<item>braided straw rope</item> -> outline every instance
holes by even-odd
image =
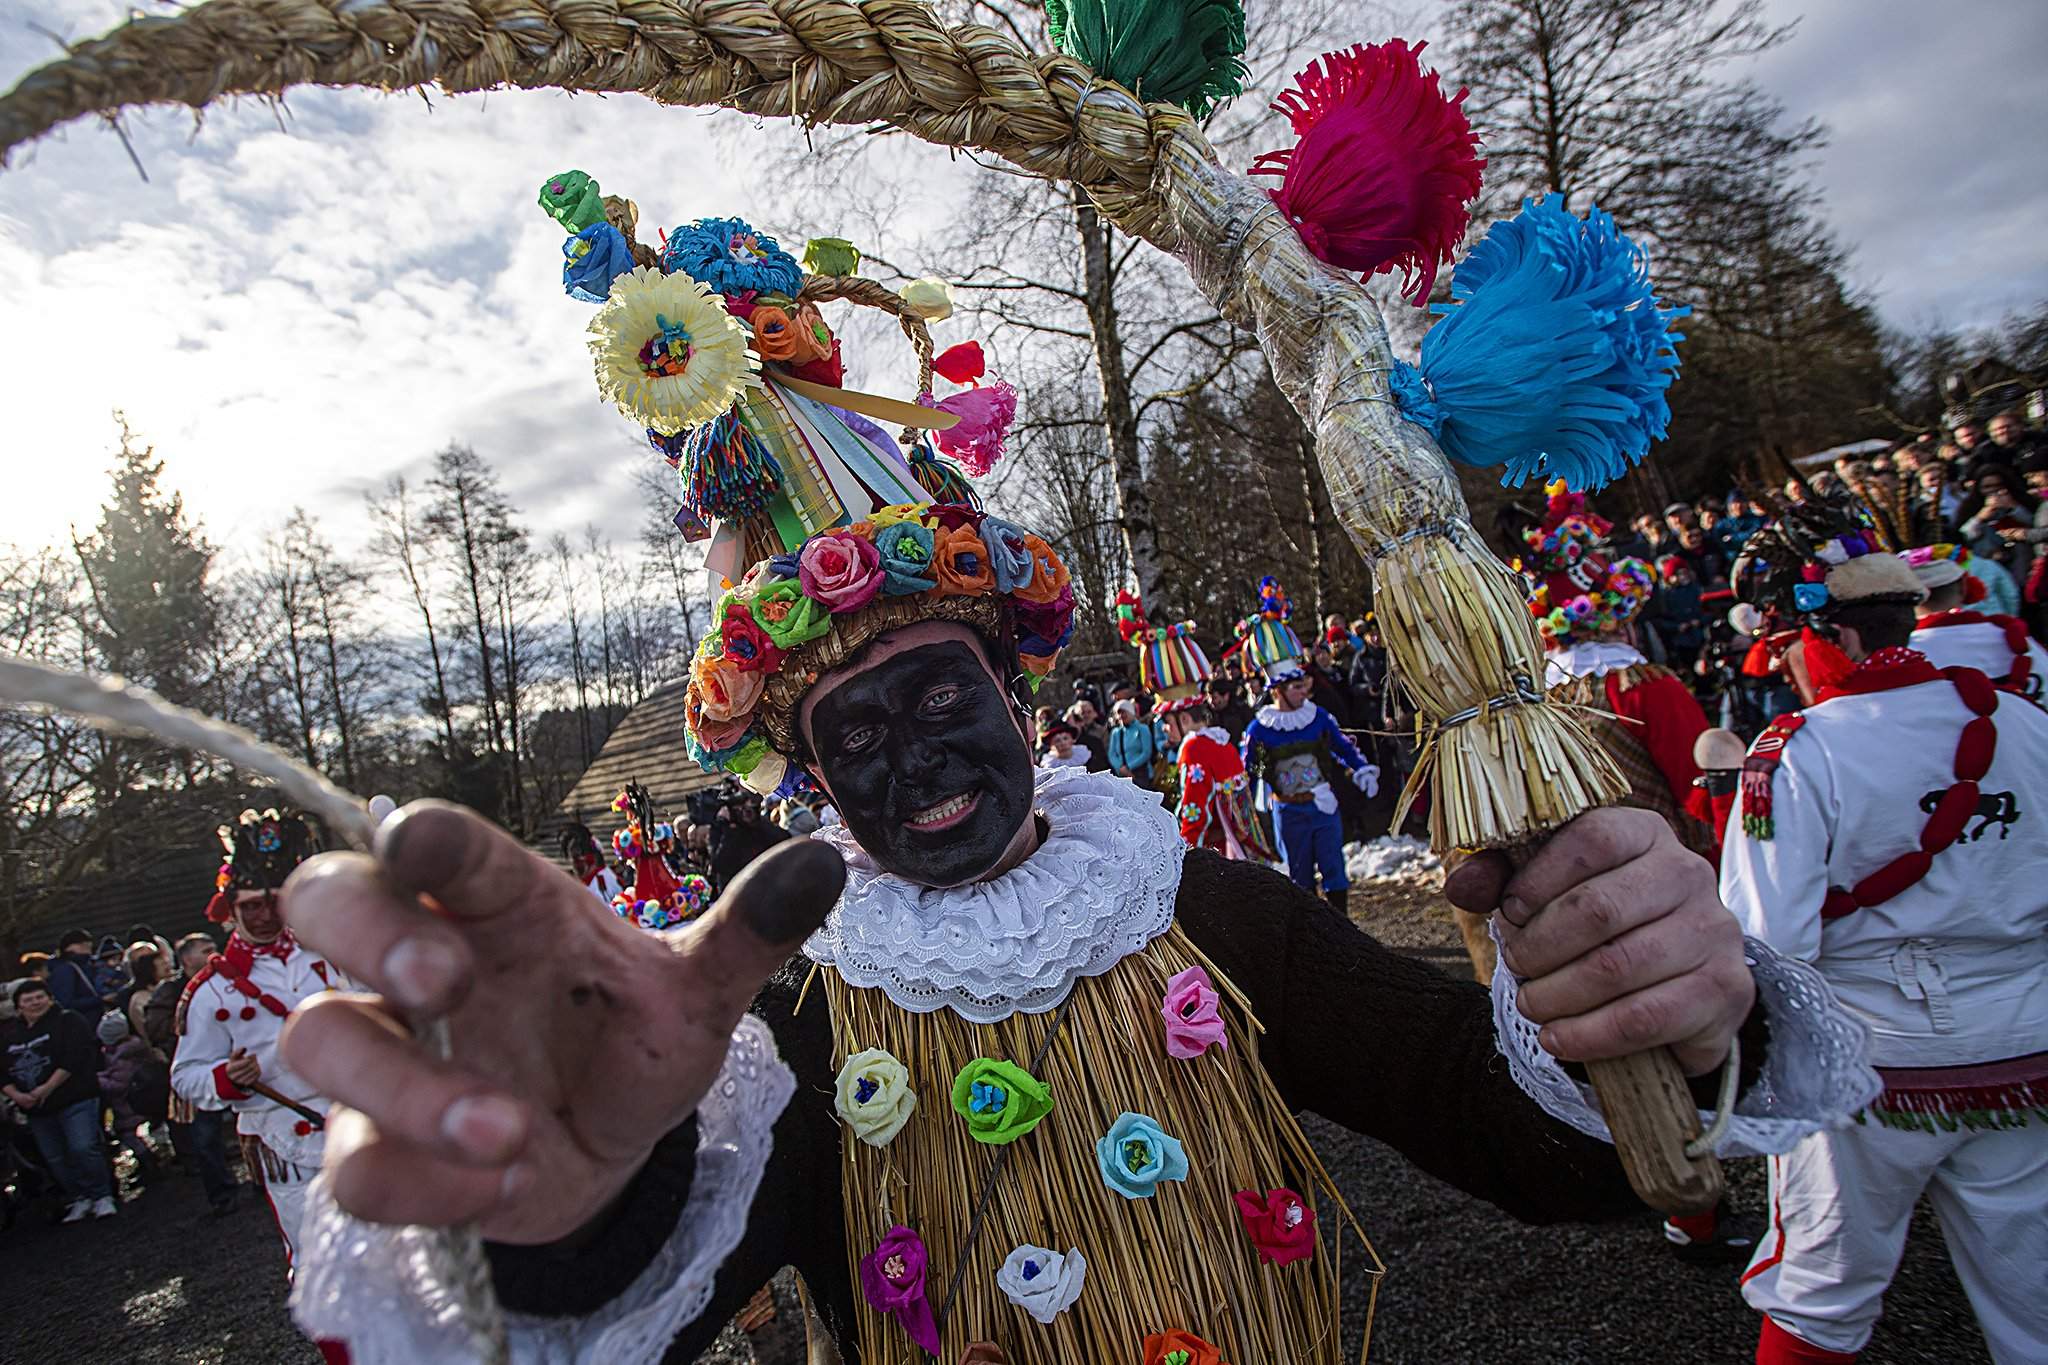
[[[212,755],[275,782],[283,793],[355,850],[369,851],[376,827],[365,804],[313,770],[261,741],[244,729],[177,706],[151,692],[117,678],[89,676],[0,653],[0,701],[45,708],[77,716],[101,729],[136,735]],[[447,1229],[425,1242],[433,1276],[463,1309],[463,1321],[482,1365],[495,1365],[509,1358],[504,1320],[493,1290],[479,1232],[472,1226]],[[436,1021],[425,1030],[422,1038],[438,1057],[450,1055],[446,1021]]]
[[[842,300],[889,313],[897,318],[904,333],[911,343],[919,365],[918,394],[929,394],[932,390],[934,346],[925,320],[896,293],[878,282],[854,276],[814,276],[806,277],[797,297],[799,303]]]

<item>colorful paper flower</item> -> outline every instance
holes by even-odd
[[[743,670],[730,661],[716,656],[699,654],[692,664],[691,675],[700,692],[703,716],[714,722],[734,721],[750,714],[759,700],[767,677],[765,672]]]
[[[737,294],[745,291],[794,297],[803,284],[802,267],[772,238],[739,219],[706,218],[678,227],[668,235],[662,256],[663,270],[683,273],[720,294]]]
[[[750,384],[757,382],[755,359],[747,352],[743,328],[699,282],[642,266],[616,278],[589,327],[598,390],[632,420],[661,434],[672,434],[707,423],[726,412]]]
[[[1183,1329],[1174,1329],[1167,1332],[1148,1336],[1144,1344],[1143,1365],[1222,1365],[1219,1349]]]
[[[904,521],[876,528],[875,539],[884,579],[882,589],[886,595],[903,596],[934,589],[938,584],[933,573],[934,536],[931,529],[912,521]]]
[[[895,1318],[916,1345],[936,1357],[940,1348],[938,1334],[926,1293],[927,1250],[917,1232],[900,1225],[890,1228],[874,1249],[859,1262],[859,1278],[865,1299],[871,1308]]]
[[[599,220],[564,241],[562,279],[565,292],[580,301],[602,303],[607,299],[613,280],[635,268],[631,250],[623,235],[608,222]]]
[[[934,432],[940,450],[957,461],[966,473],[977,478],[988,474],[1004,453],[1006,437],[1018,409],[1015,387],[1000,379],[985,387],[972,388],[934,402],[934,408],[957,415],[960,420],[951,427]]]
[[[1203,1055],[1211,1046],[1228,1047],[1227,1031],[1219,1009],[1220,997],[1205,969],[1197,964],[1171,977],[1166,985],[1161,1012],[1166,1024],[1166,1046],[1170,1057],[1189,1059]]]
[[[965,385],[984,376],[986,372],[986,358],[978,341],[970,340],[952,346],[934,358],[932,365],[933,371],[957,385]]]
[[[722,720],[716,720],[703,713],[703,691],[694,677],[686,689],[684,701],[686,728],[693,742],[712,752],[735,750],[743,740],[752,722],[751,710]]]
[[[1261,1262],[1281,1266],[1311,1257],[1316,1250],[1315,1213],[1296,1192],[1284,1188],[1268,1190],[1263,1197],[1251,1190],[1236,1191],[1234,1199],[1247,1234],[1257,1249]]]
[[[933,558],[933,570],[939,591],[945,595],[982,595],[994,587],[994,577],[986,546],[970,524],[948,529],[942,528],[936,533]]]
[[[837,1075],[835,1086],[835,1111],[860,1140],[876,1148],[886,1146],[908,1122],[918,1104],[905,1066],[889,1052],[879,1049],[869,1049],[850,1056]]]
[[[951,1094],[953,1110],[967,1121],[971,1138],[984,1144],[1004,1145],[1030,1133],[1056,1107],[1047,1086],[1011,1061],[981,1057],[970,1062],[956,1075]]]
[[[1075,606],[1071,584],[1067,583],[1052,599],[1040,602],[1023,599],[1015,607],[1015,618],[1020,635],[1033,637],[1042,647],[1033,652],[1045,653],[1062,649],[1071,637]]]
[[[835,340],[815,303],[805,302],[798,305],[792,317],[795,346],[791,361],[796,364],[805,364],[828,360],[832,357]]]
[[[900,292],[901,301],[915,314],[928,323],[944,321],[952,315],[953,304],[949,286],[944,280],[934,277],[924,277],[913,281]]]
[[[801,584],[794,576],[770,582],[751,603],[754,619],[779,649],[786,651],[827,633],[830,628],[829,612],[821,605],[804,595]]]
[[[1024,602],[1049,603],[1055,600],[1071,581],[1069,570],[1043,539],[1033,534],[1025,534],[1024,546],[1032,557],[1033,571],[1030,581],[1014,589],[1014,594]]]
[[[546,213],[561,224],[569,233],[575,234],[604,219],[603,201],[599,183],[581,170],[570,170],[550,177],[542,186],[539,195],[539,203]]]
[[[1024,1310],[1039,1324],[1049,1324],[1076,1301],[1081,1293],[1086,1271],[1086,1260],[1076,1248],[1063,1256],[1046,1248],[1026,1244],[1013,1249],[996,1274],[997,1286],[1011,1302]]]
[[[754,351],[764,360],[779,361],[793,359],[800,345],[796,326],[790,314],[780,307],[762,304],[753,307],[748,320],[752,326]]]
[[[751,605],[745,602],[729,601],[724,608],[720,631],[723,658],[742,672],[774,672],[781,662],[783,651],[755,619]]]
[[[1032,583],[1038,568],[1028,543],[1029,533],[1012,524],[994,517],[986,517],[980,527],[980,535],[988,551],[997,590],[1007,594],[1015,594]]]
[[[1160,1182],[1184,1180],[1189,1168],[1182,1144],[1164,1131],[1151,1117],[1126,1111],[1120,1115],[1097,1145],[1098,1167],[1108,1188],[1129,1199],[1151,1198]]]
[[[813,536],[803,546],[799,556],[799,577],[804,593],[836,614],[856,611],[868,605],[883,585],[879,553],[873,543],[847,529]]]
[[[803,260],[804,268],[815,275],[844,277],[857,274],[862,254],[849,240],[833,237],[810,238],[806,246]]]

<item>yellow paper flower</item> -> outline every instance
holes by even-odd
[[[672,436],[723,415],[749,386],[758,384],[758,361],[747,351],[745,330],[704,285],[687,276],[642,266],[615,279],[609,296],[589,325],[598,390],[629,418],[656,432]]]
[[[886,1146],[908,1122],[917,1104],[906,1067],[888,1051],[870,1048],[848,1058],[838,1074],[835,1085],[835,1111],[861,1141],[876,1147]]]
[[[901,291],[901,298],[911,311],[928,323],[944,321],[952,315],[953,304],[949,286],[944,280],[934,277],[925,277],[913,281]]]
[[[928,503],[906,503],[885,506],[872,512],[867,520],[870,525],[877,530],[890,526],[905,523],[932,527],[937,523],[929,514]]]

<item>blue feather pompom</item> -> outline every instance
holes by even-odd
[[[1517,217],[1496,223],[1453,273],[1453,302],[1433,310],[1446,315],[1423,339],[1420,368],[1398,361],[1390,384],[1402,414],[1429,430],[1453,459],[1476,466],[1504,466],[1504,486],[1562,478],[1574,492],[1599,488],[1644,458],[1652,442],[1665,436],[1670,414],[1666,393],[1680,367],[1670,323],[1690,310],[1660,306],[1649,281],[1646,256],[1597,208],[1580,220],[1554,196],[1526,202]]]

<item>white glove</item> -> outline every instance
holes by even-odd
[[[1379,785],[1380,768],[1370,763],[1365,763],[1350,771],[1355,785],[1369,798],[1376,797]]]

